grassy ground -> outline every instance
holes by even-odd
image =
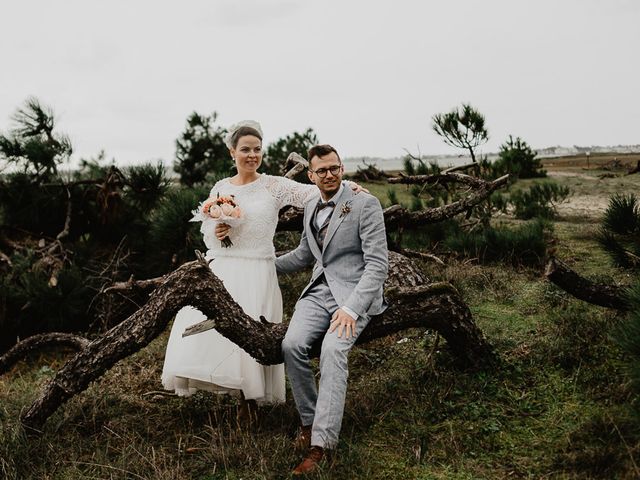
[[[619,319],[615,313],[577,301],[545,281],[541,271],[450,260],[445,268],[424,264],[431,279],[448,279],[460,290],[479,324],[504,361],[502,366],[492,371],[474,372],[456,369],[443,341],[431,332],[410,330],[353,350],[350,361],[350,382],[341,440],[333,467],[314,478],[410,479],[547,478],[569,479],[608,478],[640,478],[640,421],[630,408],[630,393],[624,373],[624,359],[608,335]],[[259,424],[250,430],[236,428],[234,398],[200,393],[186,400],[158,393],[166,334],[140,352],[123,361],[83,393],[65,404],[49,421],[42,437],[25,438],[16,418],[65,360],[64,352],[45,352],[20,364],[0,378],[0,477],[11,479],[139,478],[168,479],[235,479],[284,478],[299,459],[290,446],[297,419],[291,398],[285,405],[263,409]],[[629,281],[623,272],[613,269],[594,241],[598,217],[571,214],[554,222],[554,252],[579,272],[592,277],[622,282]],[[289,314],[296,294],[305,282],[305,274],[282,278],[286,310]],[[636,174],[621,180],[610,178],[601,182],[621,182],[623,191],[633,191]],[[579,188],[580,176],[556,176],[558,180]],[[387,186],[373,186],[372,191],[385,199]],[[616,186],[604,183],[603,192]]]

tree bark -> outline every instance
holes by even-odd
[[[390,229],[397,226],[401,226],[405,229],[410,229],[429,224],[437,223],[461,213],[466,212],[472,207],[480,203],[491,195],[494,191],[503,186],[508,182],[509,174],[490,182],[483,182],[475,186],[473,192],[467,196],[455,202],[436,208],[429,208],[422,211],[411,212],[397,205],[392,206],[384,210],[386,228]],[[455,176],[473,178],[466,175],[455,173],[451,173],[446,176]],[[472,179],[467,181],[474,182]]]
[[[43,348],[54,346],[62,346],[69,347],[75,350],[81,350],[89,344],[89,339],[68,333],[54,332],[52,333],[40,334],[29,337],[21,341],[15,345],[3,355],[0,358],[0,374],[4,373],[10,369],[16,363],[27,356],[31,353],[40,351]]]
[[[282,363],[281,344],[287,325],[254,321],[235,303],[220,281],[212,272],[200,254],[199,260],[187,263],[164,277],[159,287],[152,292],[146,304],[127,319],[90,343],[74,357],[70,359],[46,386],[40,396],[22,416],[22,424],[32,432],[39,432],[51,414],[68,399],[84,390],[117,362],[144,347],[162,332],[171,319],[183,305],[194,305],[210,319],[197,325],[217,328],[218,332],[241,347],[263,365]],[[491,365],[498,361],[494,351],[475,324],[469,310],[453,287],[448,284],[423,285],[427,280],[411,260],[390,251],[390,274],[385,286],[391,305],[385,314],[374,317],[358,339],[360,344],[407,328],[418,327],[434,329],[440,332],[463,364],[478,367]]]
[[[629,310],[629,306],[625,299],[624,292],[624,287],[614,285],[598,284],[591,281],[581,276],[570,268],[564,263],[554,257],[552,257],[547,264],[545,274],[548,280],[575,297],[586,302],[596,305],[623,311]]]
[[[388,179],[388,182],[394,184],[431,184],[460,183],[475,188],[480,188],[485,187],[490,188],[492,183],[497,182],[501,187],[503,180],[508,180],[509,174],[493,181],[489,181],[476,177],[449,170],[436,174],[407,176],[405,175]],[[476,166],[478,164],[470,164]]]

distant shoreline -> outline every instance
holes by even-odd
[[[544,166],[551,166],[555,163],[562,163],[556,166],[581,166],[589,163],[593,166],[602,165],[617,159],[624,165],[635,164],[640,158],[640,145],[636,152],[603,151],[585,152],[576,152],[569,154],[551,154],[549,149],[544,149],[549,153],[536,155]],[[346,173],[356,173],[359,167],[366,168],[365,162],[369,165],[374,165],[379,169],[387,171],[404,170],[404,157],[388,158],[351,157],[343,159]],[[452,155],[431,155],[422,157],[426,163],[432,162],[436,163],[441,167],[456,166],[471,163],[471,157],[467,155],[456,156]],[[492,153],[485,156],[490,160],[498,159],[498,154]]]

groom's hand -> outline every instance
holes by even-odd
[[[341,309],[336,310],[332,317],[329,333],[331,333],[337,329],[338,329],[338,337],[341,338],[344,331],[345,334],[345,338],[355,337],[356,320],[354,320],[351,316]]]

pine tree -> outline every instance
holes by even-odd
[[[442,137],[445,143],[452,146],[468,150],[473,162],[476,162],[475,148],[487,142],[488,140],[488,132],[485,126],[485,117],[469,104],[462,104],[460,108],[455,108],[447,113],[434,114],[432,128],[437,134]]]
[[[42,105],[37,98],[31,97],[26,100],[23,107],[19,108],[12,117],[13,126],[8,135],[0,134],[0,159],[9,164],[15,164],[23,173],[33,175],[38,182],[48,181],[57,174],[58,165],[67,160],[73,151],[69,138],[65,135],[54,132],[55,122],[53,111],[49,107]]]
[[[539,159],[536,157],[537,153],[533,151],[527,143],[519,137],[515,139],[510,135],[507,141],[500,146],[499,158],[494,164],[501,174],[511,174],[515,177],[520,178],[534,178],[546,176],[546,171],[543,170]]]
[[[262,169],[267,173],[275,175],[282,175],[284,172],[286,161],[290,153],[295,152],[306,158],[307,152],[310,148],[318,143],[317,136],[312,128],[307,128],[303,133],[295,132],[279,139],[269,145],[265,150],[262,165]],[[308,182],[306,174],[296,177],[296,180]]]
[[[204,116],[194,112],[187,118],[187,125],[185,130],[176,142],[176,157],[174,163],[174,171],[180,175],[180,183],[189,187],[207,182],[207,177],[209,174],[227,176],[231,173],[234,166],[233,161],[224,142],[226,132],[224,128],[215,125],[217,118],[216,112],[209,116]]]

